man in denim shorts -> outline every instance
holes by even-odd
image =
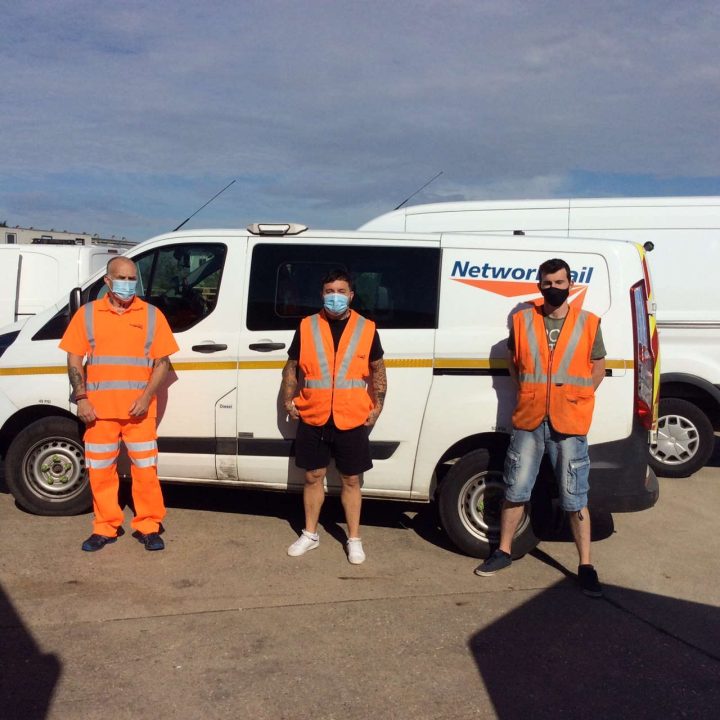
[[[474,571],[479,576],[490,576],[512,564],[512,540],[530,499],[544,453],[548,454],[557,479],[562,507],[569,515],[570,524],[579,556],[578,580],[585,595],[602,597],[602,588],[590,560],[591,530],[587,504],[590,463],[586,436],[591,423],[594,404],[594,393],[604,377],[606,355],[598,316],[567,303],[572,284],[570,267],[563,259],[551,259],[541,264],[538,271],[539,287],[543,297],[532,306],[513,314],[511,332],[508,342],[510,375],[519,390],[513,418],[513,431],[505,462],[504,477],[506,492],[501,517],[501,534],[499,548]]]

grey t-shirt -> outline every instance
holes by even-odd
[[[565,320],[565,318],[553,318],[546,315],[544,319],[546,333],[550,350],[552,351],[556,343]],[[598,327],[591,352],[591,360],[597,360],[604,358],[607,353],[604,345],[600,324]],[[507,346],[510,351],[514,351],[515,347],[514,338],[514,330],[511,326],[509,338],[508,337]]]

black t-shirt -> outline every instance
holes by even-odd
[[[337,353],[337,351],[340,339],[349,319],[349,315],[347,318],[338,320],[328,319],[328,321],[333,339],[334,348]],[[383,357],[384,353],[377,330],[376,329],[371,348],[369,360],[371,362],[377,361]],[[288,356],[290,360],[299,360],[300,354],[300,333],[298,327],[288,350]]]

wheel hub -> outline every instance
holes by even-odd
[[[697,427],[686,418],[678,415],[667,415],[659,418],[658,425],[657,442],[651,446],[651,453],[654,458],[667,465],[677,465],[687,462],[695,456],[699,448],[700,439]]]
[[[57,499],[61,497],[65,499],[76,494],[82,490],[86,483],[84,455],[83,449],[76,443],[64,438],[54,438],[38,443],[30,449],[26,456],[24,467],[28,485],[36,495],[44,498]]]
[[[474,476],[465,484],[459,498],[459,514],[465,528],[476,536],[493,543],[499,542],[500,533],[500,520],[504,495],[504,484],[502,480],[502,474],[498,472],[485,472]],[[517,530],[516,535],[522,532],[530,521],[526,512]]]

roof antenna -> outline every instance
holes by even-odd
[[[413,197],[416,195],[430,184],[441,175],[445,172],[441,170],[434,176],[402,202],[396,207],[395,206],[394,211],[399,209]]]
[[[193,217],[198,213],[232,185],[236,182],[236,178],[227,185],[221,190],[217,193],[209,200],[174,229],[172,232],[176,232],[181,228]]]

